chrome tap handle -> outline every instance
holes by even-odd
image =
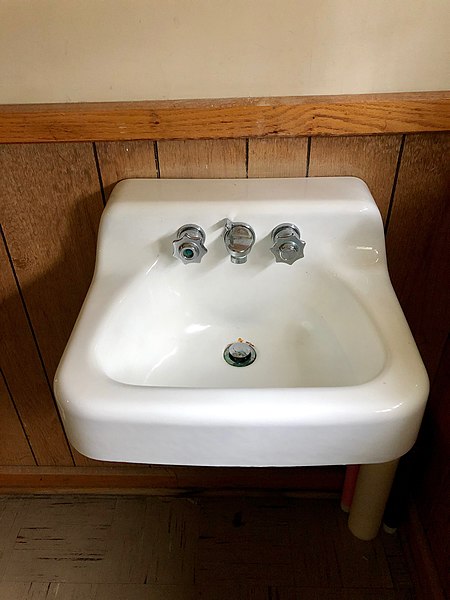
[[[255,242],[255,234],[252,228],[248,224],[239,222],[233,222],[227,219],[224,231],[224,240],[226,248],[230,255],[231,261],[236,264],[241,264],[245,263],[250,252]]]
[[[187,224],[178,229],[177,238],[173,242],[173,256],[179,259],[183,264],[200,263],[202,259],[207,252],[207,250],[204,244],[205,238],[205,234],[203,230],[200,226],[193,224]]]
[[[273,245],[270,250],[274,254],[276,262],[281,262],[291,265],[296,261],[304,257],[304,248],[306,244],[301,238],[299,229],[296,225],[289,223],[283,223],[274,228],[272,232],[272,239]]]

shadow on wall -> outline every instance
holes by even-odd
[[[1,262],[1,333],[0,338],[1,366],[12,397],[39,465],[73,465],[72,459],[53,399],[52,385],[55,372],[87,292],[94,271],[96,237],[102,206],[100,192],[79,197],[69,205],[57,204],[51,214],[48,209],[40,216],[38,206],[34,206],[30,214],[27,210],[27,198],[22,206],[19,197],[14,208],[2,219]],[[34,196],[33,201],[37,204],[39,199]]]
[[[33,235],[28,248],[21,246],[16,260],[14,251],[17,241],[13,234],[10,244],[8,223],[3,226],[4,240],[8,247],[10,261],[4,268],[10,270],[9,277],[8,296],[2,300],[1,310],[7,320],[14,315],[14,324],[9,335],[10,349],[18,345],[19,340],[24,341],[25,333],[21,335],[18,321],[24,320],[26,310],[44,362],[49,379],[53,378],[58,362],[66,344],[90,284],[94,270],[97,229],[88,231],[91,224],[85,222],[86,207],[95,204],[99,199],[93,195],[81,199],[58,219],[63,225],[58,227],[56,233],[58,244],[53,243],[53,239],[46,248],[46,240]],[[19,303],[25,308],[23,319],[18,319]],[[11,284],[14,271],[19,289]]]

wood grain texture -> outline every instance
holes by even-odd
[[[157,174],[154,149],[153,143],[149,141],[128,141],[124,142],[96,142],[96,147],[102,183],[106,200],[108,199],[114,185],[122,179],[137,178],[156,178]]]
[[[59,361],[87,291],[93,271],[98,223],[103,206],[99,185],[92,144],[31,144],[27,145],[4,145],[0,147],[0,171],[5,174],[0,191],[1,218],[6,239],[23,296],[44,363],[48,379],[52,381]],[[90,460],[73,451],[77,464],[93,464]]]
[[[134,102],[30,105],[0,105],[0,143],[66,141],[111,141],[145,139],[155,140],[281,136],[354,135],[441,131],[450,130],[450,93],[445,91],[392,94],[255,98]]]
[[[158,151],[160,174],[160,178],[246,178],[246,144],[245,140],[197,140],[175,141],[164,141],[158,142]]]
[[[0,356],[1,368],[7,381],[15,405],[37,461],[39,465],[72,465],[73,461],[57,414],[56,409],[39,356],[10,264],[5,245],[0,237]],[[22,442],[21,435],[17,435],[17,443],[20,447]],[[14,448],[9,448],[14,454]]]
[[[32,465],[36,464],[20,420],[15,409],[4,379],[2,372],[0,370],[0,465]]]
[[[128,465],[124,467],[109,462],[109,466],[84,467],[80,466],[75,469],[70,467],[0,467],[0,478],[2,482],[2,493],[16,493],[20,494],[57,492],[62,493],[153,493],[176,494],[178,489],[182,495],[188,490],[192,493],[201,494],[250,490],[276,490],[301,491],[337,494],[342,486],[343,472],[342,467],[274,468],[218,468],[178,467],[153,467]]]
[[[248,153],[248,177],[254,178],[259,177],[306,177],[308,142],[308,138],[302,137],[300,138],[257,138],[249,140]]]
[[[393,284],[411,328],[431,379],[434,375],[450,328],[450,264],[448,260],[450,252],[450,136],[445,134],[407,135],[399,172],[391,217],[388,225],[387,238],[388,265]]]
[[[96,168],[91,144],[4,145],[0,149],[0,170],[4,175],[0,193],[1,215],[5,235],[17,275],[50,380],[53,378],[56,368],[87,291],[93,271],[98,223],[103,208]]]
[[[123,467],[110,463],[109,467],[102,466],[88,467],[80,466],[76,468],[64,467],[53,468],[49,467],[0,467],[0,477],[2,481],[2,493],[32,494],[57,492],[62,493],[82,492],[88,490],[93,493],[119,493],[118,490],[128,490],[128,493],[138,493],[142,492],[150,494],[152,490],[168,490],[177,488],[178,484],[176,476],[172,470],[164,467],[129,466]]]
[[[354,176],[363,179],[367,184],[378,205],[384,221],[386,221],[397,165],[402,136],[398,135],[391,135],[387,136],[367,136],[328,138],[312,138],[311,143],[309,170],[309,176]]]

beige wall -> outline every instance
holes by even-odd
[[[324,94],[435,90],[450,88],[450,0],[0,0],[0,103],[60,102]]]

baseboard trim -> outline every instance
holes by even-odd
[[[341,490],[345,471],[341,467],[275,468],[239,468],[193,467],[125,466],[112,466],[110,467],[0,467],[0,494],[80,493],[178,495],[209,494],[257,491],[266,491],[270,493],[291,492],[317,493],[337,495]]]

